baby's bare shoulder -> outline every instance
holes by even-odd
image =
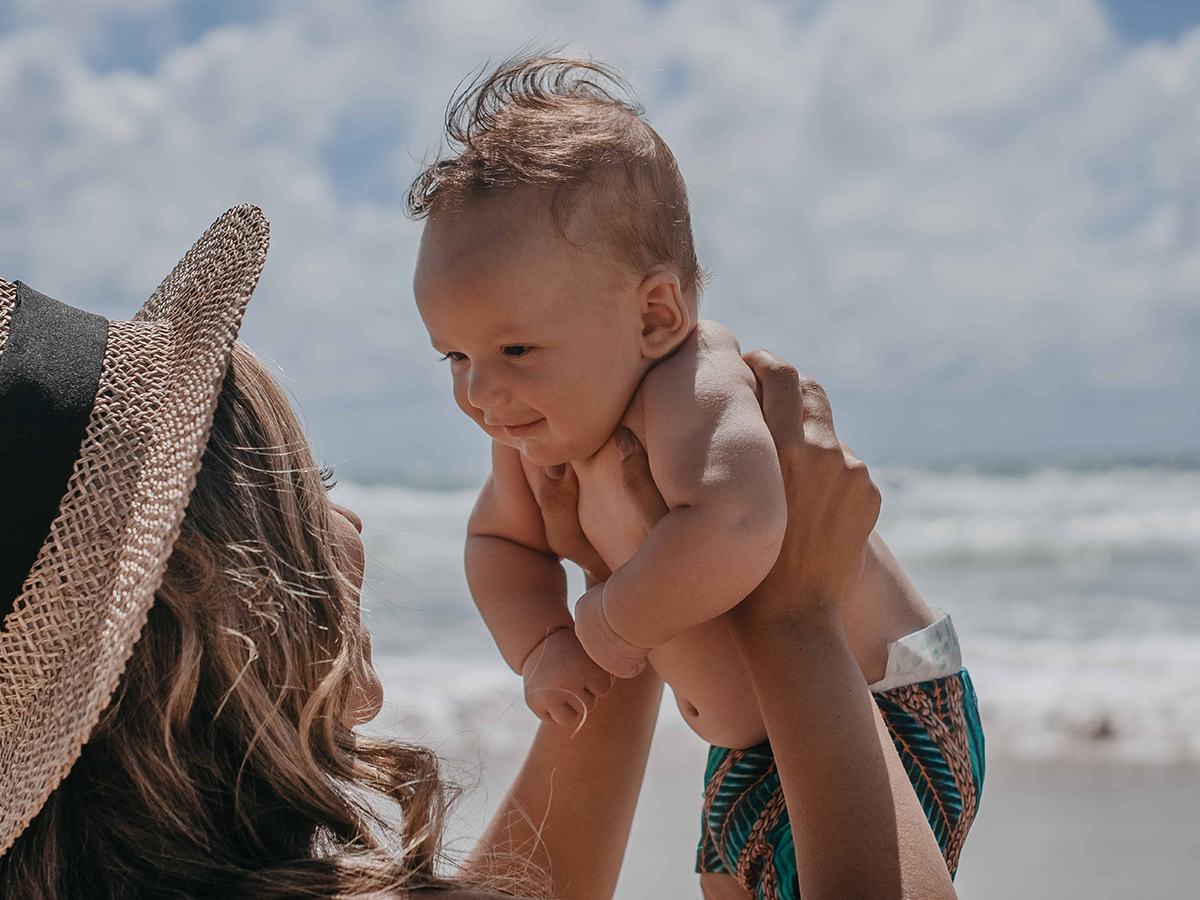
[[[719,494],[723,503],[744,504],[782,496],[782,483],[772,437],[764,422],[757,398],[755,377],[740,355],[738,344],[732,333],[715,322],[703,321],[674,355],[654,368],[643,382],[643,402],[647,449],[655,479],[670,506],[703,501],[710,506]]]
[[[656,365],[644,379],[641,392],[647,407],[657,409],[663,406],[697,402],[703,406],[726,403],[736,399],[745,399],[747,387],[752,396],[755,390],[754,375],[741,358],[740,347],[733,333],[715,321],[701,320],[695,330],[673,355]]]

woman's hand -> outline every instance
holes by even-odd
[[[536,500],[542,512],[548,544],[556,554],[577,564],[584,571],[589,588],[608,580],[611,571],[583,533],[578,516],[578,479],[570,463],[543,469],[533,489]],[[653,481],[645,451],[629,429],[619,428],[613,438],[621,458],[622,477],[628,499],[634,504],[646,534],[669,510]]]
[[[779,618],[839,607],[861,574],[866,546],[880,511],[880,495],[865,466],[835,434],[829,401],[822,387],[779,358],[761,349],[743,354],[761,387],[763,416],[775,442],[784,479],[789,515],[784,541],[777,562],[761,585],[730,614],[738,625],[773,627]]]
[[[571,463],[543,468],[533,490],[537,502],[541,510],[548,544],[557,555],[576,564],[583,570],[588,586],[606,581],[612,573],[583,532],[578,517],[578,480]]]

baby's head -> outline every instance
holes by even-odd
[[[599,64],[565,59],[539,58],[510,61],[450,104],[446,131],[456,154],[438,159],[418,176],[409,193],[409,214],[427,220],[416,267],[413,292],[434,347],[449,359],[457,404],[494,439],[519,449],[536,464],[551,465],[592,456],[613,433],[647,370],[679,346],[695,326],[697,302],[703,279],[694,251],[685,185],[669,148],[644,120],[619,77]]]

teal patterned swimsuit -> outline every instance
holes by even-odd
[[[967,671],[962,669],[957,637],[947,615],[937,623],[890,645],[887,676],[870,688],[953,877],[965,837],[976,814],[984,777],[984,739],[974,690]],[[771,746],[765,742],[747,749],[710,748],[706,773],[701,837],[696,866],[698,873],[730,873],[758,900],[799,900],[799,891],[793,839]]]

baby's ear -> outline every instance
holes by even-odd
[[[644,279],[638,289],[638,302],[642,325],[642,357],[649,359],[660,359],[678,347],[691,331],[694,317],[682,294],[678,276],[665,267],[660,266],[651,271]]]

